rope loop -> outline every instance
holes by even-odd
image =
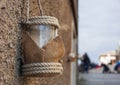
[[[27,0],[27,21],[29,19],[30,15],[29,13],[30,9],[30,2],[31,1]],[[39,11],[41,16],[43,16],[43,11],[42,6],[40,2],[40,0],[37,0]]]
[[[38,24],[51,25],[55,26],[58,30],[60,27],[59,23],[57,18],[50,16],[34,16],[36,17],[32,17],[26,20],[23,20],[22,23],[25,24],[32,25],[35,24],[33,25]]]
[[[45,74],[49,75],[50,74],[62,74],[63,70],[62,64],[53,62],[49,63],[51,62],[46,62],[44,63],[36,63],[26,64],[22,66],[22,74],[27,76],[28,75],[32,75]]]

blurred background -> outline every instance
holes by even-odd
[[[79,68],[79,72],[81,72],[79,76],[80,82],[82,82],[80,85],[105,85],[105,84],[114,85],[119,85],[120,83],[118,79],[120,78],[119,71],[118,72],[119,68],[120,62],[119,64],[120,56],[120,14],[120,1],[118,0],[79,0],[78,7],[78,16],[79,14],[78,23],[78,28],[79,26],[78,33],[79,36],[78,40],[79,44],[78,47],[79,61],[78,59]],[[86,80],[86,83],[83,84],[83,81],[85,82]]]

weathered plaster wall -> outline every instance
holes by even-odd
[[[26,17],[26,13],[25,6],[26,0],[0,0],[0,85],[70,85],[70,63],[67,62],[67,56],[70,51],[71,45],[71,29],[72,25],[73,17],[71,9],[69,0],[41,0],[41,2],[43,9],[45,15],[53,16],[57,18],[58,18],[61,27],[60,29],[60,33],[59,33],[63,38],[63,39],[65,46],[66,51],[65,55],[63,59],[64,63],[63,61],[64,72],[63,75],[53,78],[34,78],[26,77],[28,78],[20,77],[18,74],[19,66],[18,68],[17,58],[20,54],[19,53],[19,48],[18,50],[20,37],[21,28],[20,24],[17,23],[20,21],[21,17]],[[40,15],[39,14],[39,13],[36,2],[38,1],[36,0],[30,0],[30,16]]]
[[[21,14],[21,0],[0,0],[0,85],[19,85],[20,83],[21,82],[17,81],[18,77],[17,78],[16,64],[17,48],[18,42],[19,30],[19,26],[18,22],[20,18]]]

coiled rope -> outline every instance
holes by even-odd
[[[29,75],[34,75],[46,73],[49,74],[59,74],[57,73],[61,74],[63,73],[59,70],[39,70],[37,71],[24,72],[22,74],[26,76]]]
[[[32,75],[45,73],[50,74],[48,73],[52,74],[51,73],[55,74],[53,73],[57,74],[55,73],[60,74],[62,74],[63,70],[62,64],[58,63],[33,63],[29,64],[26,64],[22,66],[22,74],[25,75]]]
[[[42,67],[42,66],[46,67],[50,66],[55,67],[56,66],[60,67],[63,66],[59,63],[55,63],[53,62],[49,63],[43,62],[45,63],[36,63],[26,64],[21,67],[23,68],[36,67],[37,66]]]

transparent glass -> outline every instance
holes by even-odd
[[[37,45],[41,48],[45,45],[51,40],[55,38],[57,35],[58,37],[58,31],[54,26],[46,25],[31,25],[30,28],[29,33],[31,37]]]

